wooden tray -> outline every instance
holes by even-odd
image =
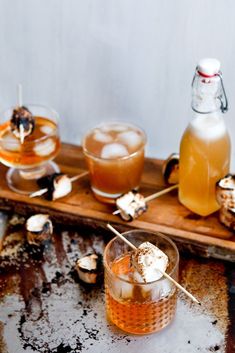
[[[89,187],[89,180],[88,176],[73,183],[73,189],[72,193],[62,199],[53,202],[45,200],[43,197],[37,198],[30,198],[27,196],[20,195],[12,191],[7,187],[5,178],[6,168],[1,165],[0,172],[0,209],[4,210],[13,211],[23,215],[28,215],[38,212],[46,212],[50,214],[55,221],[59,222],[75,224],[86,225],[96,228],[106,228],[106,222],[118,225],[119,230],[126,230],[132,228],[142,228],[150,230],[162,232],[172,237],[177,243],[182,248],[201,255],[226,259],[231,261],[235,261],[235,234],[227,229],[219,223],[217,212],[207,217],[200,217],[191,212],[179,203],[176,190],[157,199],[149,202],[149,206],[148,211],[135,221],[128,223],[124,222],[117,216],[113,216],[114,206],[106,205],[98,202],[94,197]],[[73,176],[86,170],[86,167],[81,148],[77,146],[67,144],[63,144],[61,152],[55,161],[60,165],[61,171]],[[146,158],[145,165],[140,191],[143,195],[147,196],[165,187],[161,175],[161,169],[162,161],[160,160]]]

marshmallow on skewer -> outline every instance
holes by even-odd
[[[65,196],[71,192],[72,188],[72,183],[70,179],[67,175],[60,173],[54,173],[54,174],[43,177],[39,179],[38,178],[37,184],[38,182],[39,187],[44,188],[42,189],[47,188],[47,193],[46,191],[45,195],[47,199],[52,201]]]
[[[169,262],[168,260],[168,256],[156,246],[149,242],[144,242],[139,246],[133,254],[131,258],[131,263],[135,270],[134,274],[134,278],[139,282],[143,281],[146,283],[158,280],[162,277],[167,268]]]
[[[147,210],[147,206],[143,196],[141,194],[131,191],[126,194],[123,195],[116,200],[116,204],[122,218],[127,221],[131,221],[136,218],[138,217]]]
[[[19,106],[13,110],[13,113],[10,121],[10,125],[12,133],[18,138],[20,139],[21,144],[25,143],[24,142],[25,137],[29,136],[33,132],[35,125],[35,120],[31,112],[27,108],[23,106]]]
[[[88,174],[88,172],[85,172],[70,178],[68,175],[61,173],[55,173],[41,178],[37,180],[38,186],[42,188],[31,194],[30,193],[30,198],[40,196],[44,194],[48,200],[53,201],[60,198],[64,197],[72,191],[72,182]]]
[[[145,197],[139,193],[133,192],[131,191],[126,194],[123,195],[116,200],[116,202],[117,210],[113,212],[113,216],[114,215],[120,214],[121,218],[126,221],[131,221],[136,218],[138,217],[146,211],[147,211],[147,202],[148,202],[165,194],[177,188],[178,188],[178,184],[176,184],[146,197]]]

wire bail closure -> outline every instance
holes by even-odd
[[[226,113],[228,110],[228,102],[224,87],[221,73],[219,73],[215,76],[218,76],[220,79],[222,90],[222,94],[218,97],[221,103],[221,108],[220,106],[222,113]],[[223,99],[224,97],[224,101]]]

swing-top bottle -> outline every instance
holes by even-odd
[[[179,195],[180,202],[192,211],[202,216],[208,215],[219,209],[215,194],[215,186],[217,181],[229,172],[230,158],[230,138],[224,122],[223,115],[227,110],[228,106],[220,69],[220,62],[215,59],[211,59],[207,58],[200,61],[196,69],[192,84],[192,102],[193,118],[185,131],[181,140],[180,151]]]

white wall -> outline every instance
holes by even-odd
[[[102,121],[114,118],[134,122],[145,128],[148,138],[148,155],[165,158],[170,152],[178,151],[180,137],[190,117],[190,87],[193,74],[198,59],[207,55],[221,59],[225,85],[230,104],[230,110],[226,117],[233,143],[235,142],[235,2],[231,0],[13,0],[0,0],[0,109],[4,109],[16,101],[16,83],[21,82],[24,88],[24,97],[27,102],[41,103],[52,106],[60,113],[62,140],[79,144],[82,136],[87,129]],[[232,163],[235,167],[235,157]]]

